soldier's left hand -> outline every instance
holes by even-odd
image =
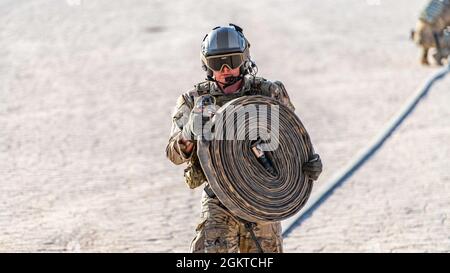
[[[313,180],[317,180],[320,175],[322,171],[322,163],[319,155],[318,154],[314,154],[308,161],[303,164],[303,170],[304,174]]]

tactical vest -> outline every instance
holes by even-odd
[[[190,109],[192,109],[194,101],[196,97],[208,94],[214,96],[216,100],[216,104],[220,107],[226,103],[234,99],[242,96],[259,95],[270,96],[270,86],[272,83],[263,78],[257,77],[252,77],[247,79],[242,88],[238,92],[231,94],[224,94],[213,89],[213,83],[209,81],[202,82],[196,85],[192,91],[183,94],[185,102]],[[202,169],[196,153],[196,147],[187,167],[184,171],[185,183],[192,189],[198,187],[207,181],[206,177]]]

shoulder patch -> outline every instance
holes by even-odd
[[[271,96],[271,90],[273,90],[273,86],[272,88],[273,83],[267,79],[258,77],[259,78],[256,78],[257,87],[262,93],[262,95],[269,96]]]
[[[289,96],[287,91],[284,85],[281,81],[274,81],[273,84],[274,89],[272,92],[273,99],[274,98],[278,100],[289,108],[290,110],[295,111],[295,108],[292,103]]]
[[[264,79],[266,78],[258,77],[254,77],[253,79],[253,83],[257,86],[259,86],[268,80]]]
[[[199,96],[198,95],[196,89],[194,88],[182,94],[181,96],[183,100],[183,103],[188,106],[188,107],[192,109],[195,97]]]

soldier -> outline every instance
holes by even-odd
[[[256,76],[257,67],[250,57],[249,51],[250,45],[241,28],[232,24],[225,27],[217,27],[204,37],[201,48],[201,54],[202,68],[206,71],[207,80],[198,84],[191,90],[183,94],[178,98],[173,116],[173,124],[169,142],[166,148],[166,155],[175,164],[188,163],[184,174],[186,182],[190,188],[195,188],[205,183],[202,199],[202,207],[201,220],[196,229],[197,235],[193,240],[190,248],[191,252],[282,252],[282,245],[281,226],[280,222],[261,222],[249,224],[238,218],[221,204],[209,186],[199,162],[196,152],[196,144],[191,138],[199,133],[194,130],[195,116],[197,101],[204,96],[213,96],[216,106],[220,106],[233,99],[241,96],[254,95],[264,95],[275,99],[294,111],[294,107],[291,102],[283,84],[277,80],[273,82]],[[319,155],[315,154],[303,167],[304,174],[316,181],[322,170],[322,165]]]
[[[431,0],[422,12],[414,30],[411,33],[411,39],[417,44],[422,47],[421,63],[425,65],[429,65],[428,57],[428,53],[431,48],[435,48],[437,52],[433,56],[437,64],[442,65],[442,59],[445,59],[448,55],[449,48],[447,47],[445,33],[442,31],[448,26],[450,26],[450,0]]]

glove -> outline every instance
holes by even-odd
[[[304,163],[302,167],[303,169],[304,174],[313,180],[317,180],[320,175],[322,171],[322,163],[319,155],[318,154],[314,154],[310,159],[310,160]]]
[[[205,125],[209,122],[217,109],[215,102],[215,98],[210,95],[204,95],[199,97],[195,100],[193,109],[192,109],[187,122],[183,127],[182,133],[182,137],[187,140],[192,140],[197,139],[200,137],[207,137],[203,133],[207,134],[210,133],[206,129],[204,133],[204,128],[207,129]]]
[[[267,171],[274,176],[277,176],[278,174],[273,165],[271,161],[266,155],[264,151],[260,148],[260,144],[263,143],[261,139],[259,137],[257,140],[252,142],[251,147],[253,152],[257,158],[258,161],[266,170]]]

